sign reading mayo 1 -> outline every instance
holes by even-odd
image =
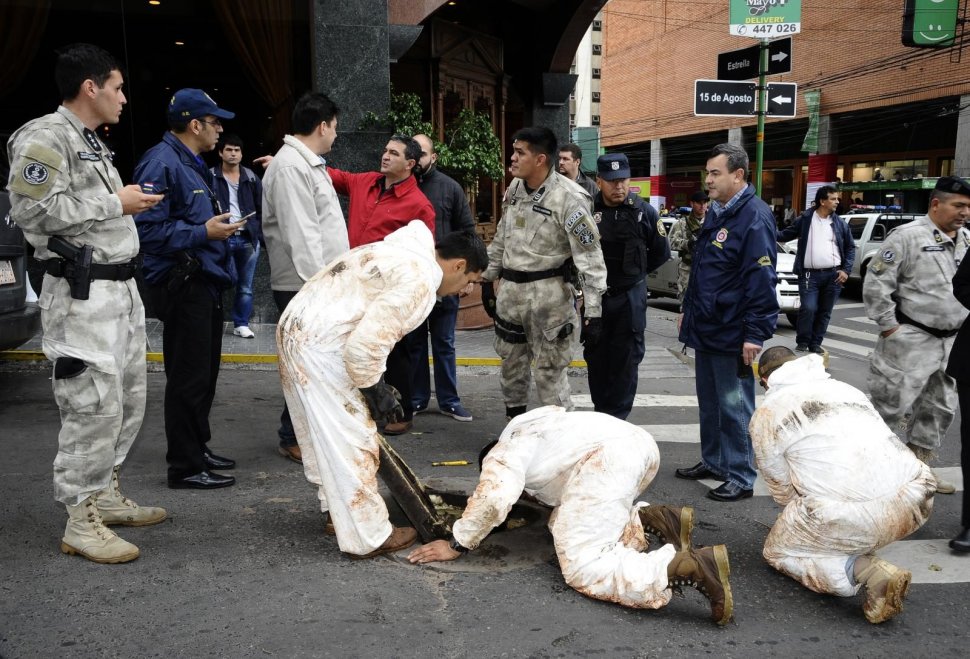
[[[730,0],[729,22],[730,34],[761,39],[768,39],[800,33],[802,0]]]

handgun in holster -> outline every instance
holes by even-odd
[[[91,245],[74,246],[59,236],[54,236],[49,239],[47,246],[48,250],[60,256],[66,261],[63,276],[69,283],[72,299],[85,300],[89,299],[93,250]]]
[[[167,281],[167,288],[170,293],[175,293],[181,290],[186,284],[200,269],[200,261],[185,251],[177,253],[178,263],[170,270]]]

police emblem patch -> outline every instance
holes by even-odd
[[[667,236],[666,231],[662,221],[658,219],[657,224],[657,230],[659,235],[662,236]]]
[[[585,228],[579,233],[578,238],[582,245],[591,245],[595,241],[595,237],[591,230],[587,228]]]
[[[40,185],[46,182],[49,178],[49,172],[46,166],[39,163],[33,162],[27,164],[22,171],[22,176],[24,181],[32,185]]]
[[[882,255],[882,260],[887,263],[893,263],[895,259],[895,253],[891,250],[886,249]]]
[[[618,171],[620,168],[620,164],[618,161],[615,161],[611,162],[611,167],[612,171]]]
[[[597,212],[593,214],[593,219],[595,223],[599,224],[602,220],[602,214],[601,212]]]
[[[721,228],[717,233],[715,239],[718,242],[723,243],[727,239],[728,235],[728,230],[725,228]]]

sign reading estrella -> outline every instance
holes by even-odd
[[[729,25],[731,35],[767,39],[800,33],[802,0],[730,0]]]

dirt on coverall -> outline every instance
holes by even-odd
[[[638,512],[646,503],[633,503],[655,477],[659,466],[659,450],[647,431],[608,415],[595,412],[568,412],[559,406],[545,406],[512,419],[484,461],[480,481],[461,518],[453,526],[453,536],[463,546],[474,550],[492,529],[502,522],[524,490],[541,502],[555,508],[548,523],[566,583],[586,596],[635,608],[662,608],[672,597],[667,580],[667,567],[675,555],[675,547],[669,544],[649,553],[643,553],[648,546]]]
[[[322,511],[329,511],[341,551],[362,555],[377,549],[392,532],[387,509],[377,487],[379,456],[377,428],[359,388],[373,386],[384,372],[387,356],[394,345],[430,314],[443,274],[436,261],[433,236],[422,221],[414,221],[379,242],[361,246],[341,255],[312,278],[292,300],[278,323],[277,334],[282,385],[301,452],[306,478],[317,487]]]
[[[861,586],[846,574],[849,559],[868,554],[914,532],[924,524],[932,509],[936,483],[929,468],[898,440],[861,391],[829,378],[820,355],[811,355],[784,364],[770,375],[764,403],[755,411],[749,427],[758,466],[774,500],[785,507],[768,535],[763,554],[770,565],[814,591],[842,596],[853,596]]]

